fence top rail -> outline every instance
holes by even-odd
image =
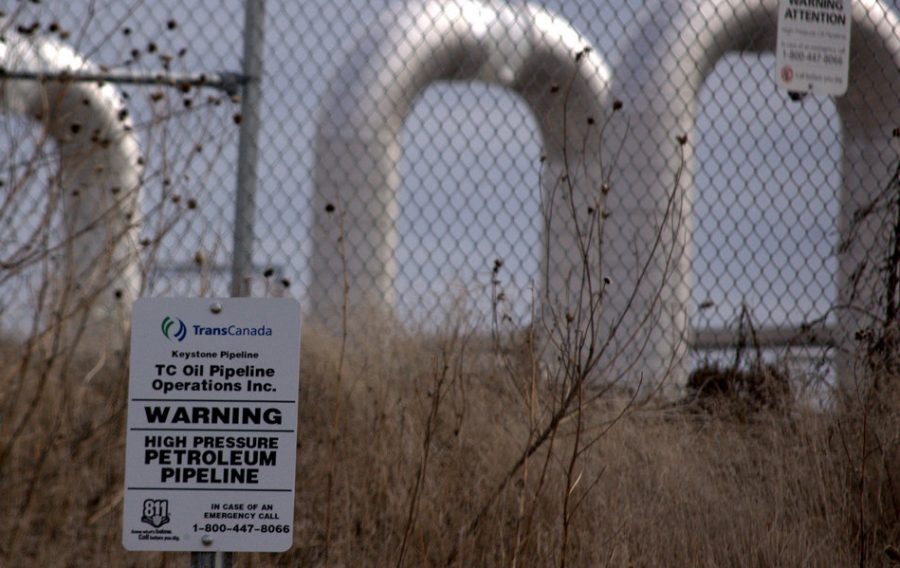
[[[203,73],[179,73],[152,71],[120,70],[113,69],[98,71],[59,71],[51,72],[41,71],[15,70],[0,68],[0,80],[28,80],[46,82],[91,82],[179,87],[204,87],[218,89],[231,96],[237,95],[243,85],[248,82],[248,77],[240,73],[233,72]]]

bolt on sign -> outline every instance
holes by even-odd
[[[292,544],[299,367],[300,307],[294,299],[211,299],[155,298],[137,300],[133,312],[129,390],[123,531],[123,544],[127,550],[281,552]]]
[[[846,92],[848,85],[851,25],[852,21],[851,0],[779,0],[779,8],[776,47],[776,80],[779,87],[795,93],[812,93],[822,95],[841,96]]]

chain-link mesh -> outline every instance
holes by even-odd
[[[877,194],[845,195],[875,184],[888,189],[896,155],[889,138],[899,124],[897,3],[860,2],[856,9],[849,95],[835,99],[810,95],[794,101],[774,83],[775,1],[641,2],[373,2],[331,0],[266,3],[253,294],[292,294],[305,303],[327,301],[314,296],[316,286],[344,291],[340,273],[315,274],[316,255],[337,257],[333,263],[370,297],[383,298],[403,322],[436,322],[461,305],[486,326],[501,292],[507,316],[526,326],[556,266],[547,261],[547,170],[548,122],[532,93],[540,90],[564,98],[567,84],[549,70],[515,60],[555,48],[576,61],[580,44],[607,72],[597,105],[603,115],[555,118],[591,121],[590,136],[604,136],[602,174],[613,197],[597,206],[613,220],[604,236],[605,263],[627,258],[620,293],[627,297],[645,266],[660,286],[682,279],[689,298],[674,288],[656,304],[644,297],[650,326],[679,326],[679,309],[696,331],[730,328],[746,313],[757,329],[840,324],[834,307],[851,301],[853,274],[840,275],[840,250],[868,266],[862,281],[880,279],[883,229],[865,250],[845,243]],[[139,139],[143,160],[141,256],[144,295],[224,295],[229,285],[240,108],[237,97],[206,87],[124,85],[125,103]],[[18,3],[6,15],[7,36],[55,37],[103,69],[205,74],[241,71],[243,2],[98,1]],[[3,163],[7,201],[0,255],[6,273],[0,297],[5,333],[27,331],[35,309],[35,290],[48,267],[37,262],[19,269],[14,262],[23,243],[45,219],[47,196],[58,162],[40,142],[40,127],[8,112]],[[666,177],[646,180],[662,167],[675,174],[679,152],[676,136],[686,135],[686,189],[675,198],[688,205],[672,239],[672,255],[686,259],[688,269],[656,260],[641,234],[668,231],[659,203],[640,203],[647,196],[666,195]],[[341,160],[322,166],[323,133],[336,124],[362,132],[333,132],[335,141],[356,137]],[[397,186],[396,204],[376,202],[386,196],[358,168],[369,160]],[[427,84],[409,86],[407,106],[391,99],[417,66],[435,66]],[[317,180],[317,167],[348,168],[339,193],[328,194]],[[651,140],[666,112],[675,112],[667,145],[627,141],[641,131]],[[346,241],[327,240],[314,229],[327,206]],[[366,232],[353,212],[353,200],[385,227]],[[438,33],[455,45],[444,50],[414,44]],[[688,337],[679,330],[664,330],[649,340],[676,343]],[[569,164],[556,180],[576,179],[583,164]],[[373,126],[375,122],[398,131],[398,144]],[[382,53],[404,39],[402,58]],[[572,29],[551,37],[532,37],[536,30],[555,30]],[[439,23],[422,32],[421,13]],[[639,183],[663,185],[662,192],[643,189]],[[386,98],[369,102],[360,89]],[[341,306],[313,306],[336,314]],[[696,334],[712,345],[716,334]],[[387,258],[367,256],[375,248]]]

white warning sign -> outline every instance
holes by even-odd
[[[779,8],[776,53],[776,81],[779,86],[791,92],[838,96],[843,95],[847,91],[850,51],[850,38],[852,18],[851,9],[851,0],[779,0]]]
[[[280,552],[289,549],[292,543],[299,369],[300,307],[293,299],[210,299],[158,298],[137,300],[133,312],[127,429],[123,541],[127,550]]]

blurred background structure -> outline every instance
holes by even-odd
[[[671,234],[676,263],[654,260],[650,284],[668,287],[649,324],[651,331],[639,350],[654,365],[679,365],[689,347],[701,357],[735,344],[749,325],[772,354],[820,357],[842,341],[836,305],[858,301],[839,292],[839,283],[878,282],[881,250],[870,237],[849,241],[859,218],[871,235],[883,235],[896,151],[889,142],[899,123],[897,99],[897,2],[855,2],[849,94],[844,98],[808,96],[795,100],[774,86],[774,2],[767,0],[611,2],[535,1],[534,5],[574,29],[612,73],[612,92],[596,130],[608,123],[603,139],[611,198],[604,255],[624,262],[611,285],[630,298],[648,250],[659,199],[638,217],[621,198],[634,192],[636,178],[663,167],[673,175],[678,136],[686,135],[685,215]],[[232,287],[239,138],[248,118],[240,98],[245,49],[245,2],[47,0],[8,8],[3,25],[12,34],[55,37],[108,73],[182,79],[120,86],[141,147],[143,163],[140,295],[227,295]],[[396,267],[389,290],[377,291],[392,299],[399,320],[431,330],[462,306],[488,330],[499,290],[504,296],[499,308],[515,325],[528,326],[542,278],[542,118],[513,90],[475,80],[432,83],[411,100],[399,123],[398,181],[389,262]],[[417,5],[394,1],[314,0],[298,3],[249,1],[262,31],[258,159],[252,241],[241,284],[254,296],[292,294],[305,306],[313,279],[313,223],[325,207],[315,199],[316,127],[334,108],[331,86],[360,64],[358,47],[403,26]],[[57,185],[59,150],[43,141],[40,125],[6,114],[0,168],[6,206],[0,212],[0,331],[9,336],[33,331],[41,279],[59,258],[20,263],[22,243],[43,234],[47,243],[60,242],[61,210],[55,210],[47,187]],[[653,81],[675,69],[683,73],[691,95]],[[370,259],[353,257],[367,248],[350,242],[343,253],[334,242],[334,254],[364,267]],[[671,137],[660,138],[659,105],[676,118]],[[524,2],[486,3],[499,14],[524,14]],[[842,197],[842,191],[863,178],[867,194]],[[396,77],[384,73],[376,78],[387,92]],[[880,292],[874,288],[859,307],[864,311]],[[682,42],[675,56],[664,48],[675,40]],[[847,132],[866,132],[868,147]],[[636,145],[627,139],[651,131]],[[638,297],[657,294],[639,286]],[[612,113],[613,100],[621,101],[621,112]],[[341,308],[316,305],[318,312]]]

